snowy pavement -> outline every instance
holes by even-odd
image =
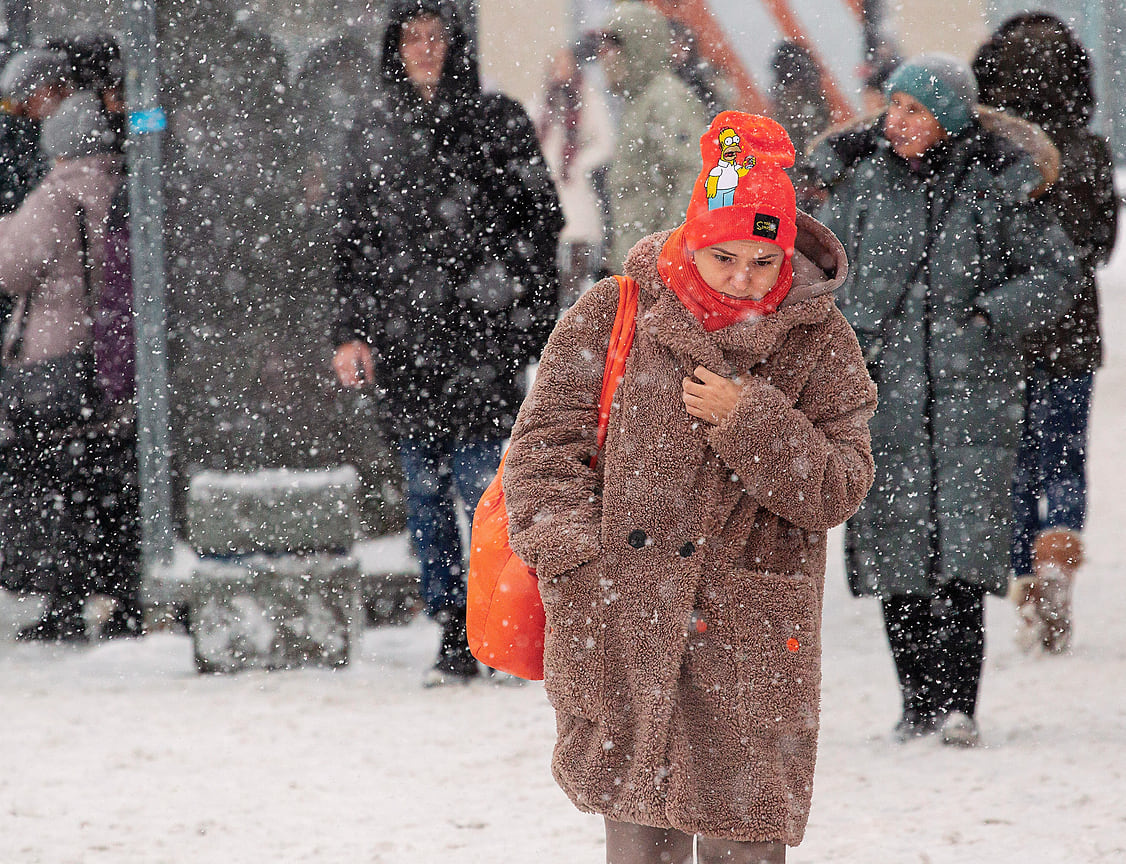
[[[478,682],[467,688],[423,690],[417,684],[437,645],[437,628],[428,622],[366,631],[360,658],[348,670],[198,676],[187,637],[169,633],[78,650],[13,644],[12,634],[35,610],[4,595],[0,597],[0,864],[169,864],[183,862],[369,862],[375,864],[458,862],[602,862],[601,821],[576,812],[551,780],[548,768],[554,728],[541,686],[510,687]],[[897,691],[876,603],[847,596],[838,553],[831,556],[825,609],[823,726],[812,813],[804,844],[789,852],[789,864],[1120,864],[1126,857],[1126,495],[1126,247],[1102,277],[1108,362],[1097,378],[1092,432],[1089,560],[1077,584],[1075,650],[1059,658],[1020,655],[1012,643],[1013,612],[1001,599],[987,602],[987,658],[979,712],[985,746],[973,751],[950,750],[933,739],[895,745],[888,734],[897,716]]]

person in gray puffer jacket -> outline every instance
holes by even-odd
[[[20,640],[81,641],[86,639],[83,604],[98,580],[99,528],[88,493],[92,476],[105,473],[114,453],[80,432],[98,414],[93,382],[93,317],[105,253],[105,225],[110,204],[122,179],[119,157],[97,99],[82,91],[68,98],[42,126],[41,146],[53,165],[43,182],[14,213],[0,219],[0,290],[15,299],[15,310],[3,337],[4,393],[16,393],[15,378],[78,371],[65,380],[81,393],[63,393],[76,410],[66,414],[60,404],[27,411],[27,400],[5,399],[7,413],[0,495],[0,543],[4,559],[0,579],[6,589],[47,595],[46,610],[41,620],[19,632]]]
[[[1073,302],[1079,280],[1075,250],[1052,213],[1037,206],[1029,196],[1044,180],[1030,156],[983,128],[975,115],[976,85],[968,68],[952,58],[929,54],[902,65],[886,83],[890,107],[874,125],[828,137],[815,147],[810,160],[831,192],[821,220],[840,237],[854,267],[839,296],[840,308],[856,331],[881,397],[872,427],[876,477],[872,492],[845,530],[848,579],[854,594],[879,596],[901,689],[903,713],[896,735],[904,740],[942,729],[945,742],[972,746],[978,739],[975,712],[984,652],[983,595],[1007,590],[1011,520],[1010,480],[1020,433],[1023,337],[1060,319]]]

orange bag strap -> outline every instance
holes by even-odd
[[[597,450],[601,451],[607,435],[614,394],[624,374],[625,365],[634,339],[639,290],[636,280],[622,276],[615,276],[620,290],[618,309],[614,323],[605,365],[599,409],[599,423],[597,439]],[[591,462],[591,467],[596,466],[597,452]]]

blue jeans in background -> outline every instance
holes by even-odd
[[[466,575],[463,565],[463,552],[457,517],[459,501],[470,523],[478,501],[496,474],[501,458],[504,439],[454,439],[421,437],[401,440],[401,458],[408,514],[407,527],[420,563],[422,593],[429,616],[434,617],[447,610],[464,609],[466,602]]]
[[[1034,366],[1027,378],[1025,418],[1013,482],[1013,516],[1014,522],[1011,561],[1014,574],[1018,577],[1033,575],[1032,549],[1036,536],[1043,530],[1059,527],[1081,532],[1085,522],[1087,493],[1085,467],[1093,377],[1091,373],[1070,377],[1053,377],[1041,368]]]

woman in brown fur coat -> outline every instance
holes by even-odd
[[[793,163],[793,147],[782,127],[764,118],[724,111],[700,140],[704,162],[682,227],[643,239],[629,254],[624,272],[640,284],[636,334],[596,470],[589,467],[596,434],[602,370],[619,298],[613,278],[595,285],[561,320],[544,351],[537,379],[515,424],[504,477],[512,549],[537,571],[547,616],[544,683],[559,723],[552,773],[578,808],[605,816],[609,864],[690,861],[696,834],[701,862],[780,862],[802,838],[810,805],[819,719],[820,633],[827,531],[856,511],[873,480],[868,424],[876,398],[854,335],[831,296],[848,273],[843,247],[827,229],[795,208],[793,187],[783,170]]]

